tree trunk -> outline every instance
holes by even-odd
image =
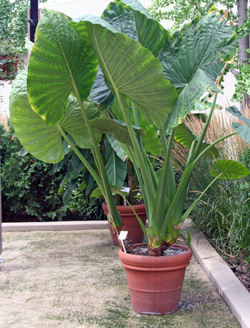
[[[241,27],[248,18],[248,7],[247,9],[248,4],[248,0],[237,0],[237,9],[238,23],[238,27]],[[249,47],[249,35],[238,40],[239,46],[239,59],[241,63],[245,64],[249,64],[248,61],[249,57],[246,51]],[[240,109],[241,112],[246,114],[249,113],[250,107],[250,96],[246,94],[245,93],[243,101],[241,102]]]

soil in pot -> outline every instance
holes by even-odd
[[[132,306],[135,312],[143,314],[159,315],[168,314],[176,311],[178,307],[186,269],[190,261],[192,254],[189,248],[183,245],[174,244],[173,247],[183,250],[180,254],[174,255],[159,256],[159,257],[128,254],[120,250],[118,254],[126,273],[128,285],[130,293]]]

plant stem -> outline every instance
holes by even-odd
[[[84,165],[86,167],[93,177],[98,185],[102,184],[101,183],[101,181],[100,177],[94,169],[86,159],[81,153],[74,145],[70,139],[63,130],[60,126],[61,125],[57,125],[58,128],[63,137],[70,146],[75,153],[77,155]]]
[[[82,101],[75,83],[73,83],[75,92],[81,111],[84,120],[89,134],[93,144],[93,153],[98,170],[101,178],[101,182],[99,185],[105,197],[109,211],[110,211],[111,217],[115,224],[118,228],[122,227],[123,224],[119,214],[116,208],[111,189],[107,176],[103,161],[102,156],[100,151],[92,128],[90,124],[83,105]]]
[[[146,195],[149,204],[148,208],[149,212],[148,214],[150,217],[154,202],[153,186],[149,177],[148,171],[146,166],[143,152],[145,152],[140,147],[136,138],[134,130],[130,121],[123,103],[121,94],[120,94],[119,90],[115,89],[116,96],[122,112],[124,118],[127,125],[128,131],[131,138],[132,144],[133,146],[137,164],[140,168],[144,184],[145,184],[144,193],[145,191]]]

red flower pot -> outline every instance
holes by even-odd
[[[132,306],[135,312],[146,314],[157,315],[168,314],[176,311],[178,307],[186,268],[191,260],[192,252],[185,246],[173,244],[176,247],[181,248],[186,250],[186,252],[177,255],[153,257],[151,256],[142,256],[127,254],[120,250],[118,254],[126,273],[128,285],[130,293]]]
[[[124,229],[122,230],[128,231],[128,237],[131,239],[133,243],[138,243],[142,242],[144,235],[140,225],[137,219],[137,218],[130,207],[131,206],[116,206],[117,209],[120,215],[124,225]],[[144,224],[146,224],[146,218],[147,220],[145,207],[144,203],[139,205],[133,205],[133,207],[135,211]],[[115,229],[111,226],[109,225],[110,232],[111,234],[112,244],[118,246],[119,242],[115,232]],[[105,215],[108,215],[108,209],[106,204],[103,204],[102,207],[104,211]]]

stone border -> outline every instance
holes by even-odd
[[[108,229],[108,225],[107,221],[57,221],[55,222],[23,222],[19,223],[15,222],[11,223],[2,223],[2,231],[4,232],[27,231],[67,231],[84,230],[107,229]]]
[[[221,296],[222,296],[234,315],[237,319],[243,328],[250,328],[250,294],[244,286],[238,279],[226,263],[214,249],[203,234],[197,228],[189,218],[184,225],[184,229],[189,231],[191,235],[191,246],[192,250],[200,264],[208,275],[210,279],[217,289]]]
[[[234,274],[225,262],[214,249],[207,240],[205,236],[199,231],[190,219],[185,221],[184,230],[188,230],[191,235],[191,248],[198,261],[208,275],[220,294],[228,305],[232,312],[239,322],[242,328],[250,328],[250,294]],[[27,231],[64,231],[81,230],[104,229],[108,229],[107,221],[63,221],[59,222],[49,222],[17,223],[2,223],[2,232]]]

